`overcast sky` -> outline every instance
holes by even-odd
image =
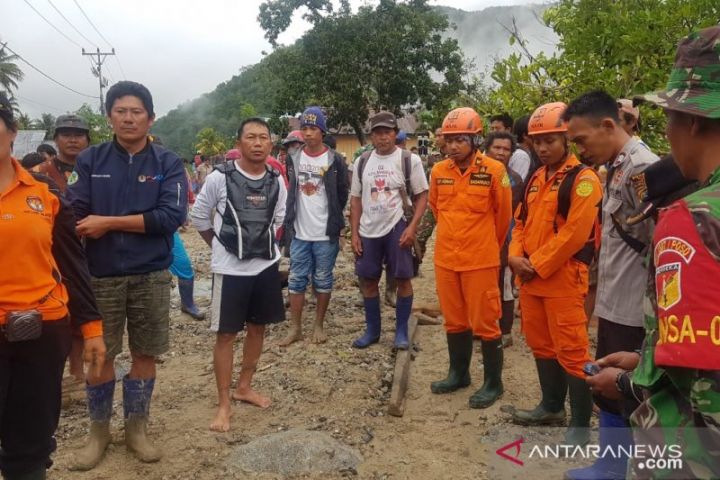
[[[158,117],[184,102],[214,89],[216,85],[231,78],[241,67],[259,62],[263,51],[272,51],[256,19],[260,0],[0,0],[0,40],[36,67],[55,79],[77,91],[96,98],[84,97],[56,85],[24,63],[19,62],[25,76],[16,93],[22,111],[35,118],[45,111],[56,115],[75,110],[86,101],[97,109],[99,92],[98,80],[91,74],[89,57],[81,56],[81,45],[88,51],[116,49],[117,57],[107,57],[103,72],[111,84],[122,79],[134,80],[145,84],[152,92]],[[446,5],[471,11],[491,6],[530,3],[526,0],[432,0],[433,4]],[[280,39],[281,43],[291,43],[309,27],[298,18]],[[37,14],[31,6],[70,38],[66,39]],[[103,40],[84,17],[80,6],[110,45]],[[370,0],[350,0],[354,8]],[[54,5],[68,19],[69,24],[53,7]]]

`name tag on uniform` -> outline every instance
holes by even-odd
[[[436,180],[436,184],[439,185],[454,185],[455,181],[454,179],[450,178],[437,178]]]
[[[487,173],[473,173],[470,175],[469,184],[472,185],[487,186],[491,186],[492,175]]]
[[[534,185],[529,188],[528,193],[535,193],[539,190],[537,185]]]

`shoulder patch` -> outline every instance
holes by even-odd
[[[511,184],[509,175],[506,173],[505,173],[501,181],[501,185],[504,187],[510,187]]]
[[[644,172],[637,175],[631,176],[631,181],[638,198],[642,200],[646,195],[648,190]]]
[[[594,187],[592,182],[588,180],[582,180],[577,184],[575,191],[578,196],[583,197],[588,197],[593,193]]]
[[[79,177],[76,171],[73,171],[67,180],[67,185],[72,185],[76,183],[78,181]]]

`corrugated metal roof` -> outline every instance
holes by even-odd
[[[19,130],[13,145],[13,156],[18,159],[20,159],[28,153],[35,152],[38,146],[43,143],[47,143],[52,144],[52,142],[43,142],[46,134],[46,130]]]

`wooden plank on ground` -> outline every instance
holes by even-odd
[[[411,347],[407,350],[401,350],[397,351],[396,356],[395,366],[388,410],[389,415],[400,417],[404,415],[405,401],[405,397],[409,381],[411,363],[413,355],[413,344],[417,330],[418,320],[415,314],[411,314],[409,321],[408,330],[408,336]]]
[[[416,313],[418,321],[418,325],[422,326],[433,325],[440,325],[444,322],[439,318],[432,317],[423,313]]]

